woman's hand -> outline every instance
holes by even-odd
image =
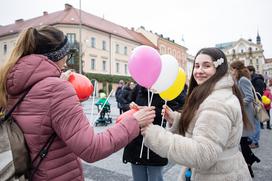
[[[138,122],[140,126],[140,128],[146,127],[147,126],[154,121],[155,115],[155,107],[151,106],[153,107],[144,107],[140,109],[132,115],[134,116],[134,117]]]
[[[174,111],[170,110],[172,109],[166,105],[164,105],[162,111],[162,117],[164,114],[164,118],[171,126],[173,124],[174,120]]]
[[[68,80],[70,75],[72,71],[71,70],[67,70],[67,71],[61,73],[61,74],[60,78],[66,80]]]
[[[131,102],[129,105],[130,109],[133,109],[138,110],[143,108],[146,106],[140,106],[135,103],[136,102]]]

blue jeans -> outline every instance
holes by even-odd
[[[163,181],[163,177],[162,172],[163,166],[151,166],[139,165],[131,164],[132,168],[132,172],[133,178],[134,181]]]
[[[253,133],[250,138],[251,138],[253,144],[258,144],[259,143],[260,135],[260,122],[259,121],[255,121],[254,129],[255,127],[255,129]]]

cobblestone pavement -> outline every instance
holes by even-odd
[[[104,159],[93,163],[89,163],[83,162],[84,173],[86,181],[132,181],[131,169],[130,164],[123,164],[122,159],[123,150],[121,150]],[[272,131],[264,129],[261,133],[260,147],[258,149],[254,149],[253,152],[261,159],[261,163],[256,163],[252,166],[255,176],[254,181],[272,181]],[[169,163],[164,169],[164,181],[176,181],[178,177],[180,169],[180,166],[175,164]],[[117,108],[116,103],[114,98],[110,98],[109,101],[111,104],[111,116],[114,120],[118,117],[119,113]],[[91,118],[91,111],[92,99],[83,103],[84,109],[90,120]],[[113,124],[106,126],[101,126],[95,127],[96,132],[100,132],[109,127]],[[94,114],[93,118],[97,116],[97,108],[94,108]]]

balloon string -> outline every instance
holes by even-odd
[[[162,115],[161,128],[163,125],[165,115],[165,111],[163,115]],[[166,106],[167,105],[167,101],[165,99],[165,103],[164,106]]]
[[[99,117],[101,112],[103,109],[108,100],[111,95],[113,91],[113,89],[112,89],[106,100],[103,104],[98,114],[92,123],[92,126],[94,124]]]
[[[142,140],[141,150],[140,153],[140,157],[138,158],[142,158],[143,149],[144,145],[144,137]]]
[[[95,79],[94,86],[94,91],[92,100],[92,104],[91,115],[91,120],[93,120],[94,104],[95,95],[94,94],[96,93],[97,83]]]
[[[149,107],[150,97],[150,89],[148,89],[148,104],[147,104]]]
[[[148,107],[152,106],[151,105],[154,93],[152,91],[151,98],[150,100],[150,89],[148,89]],[[142,158],[144,143],[144,139],[143,137],[142,142],[140,153],[140,157],[138,158]],[[147,159],[149,159],[149,149],[148,147],[147,154]]]
[[[153,99],[154,92],[152,92],[150,101],[148,107],[150,107]]]

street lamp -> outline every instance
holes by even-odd
[[[81,10],[81,0],[79,0],[79,22],[80,20],[79,25],[79,56],[80,54],[79,59],[79,73],[82,74],[82,55],[81,57],[82,53],[82,39],[81,35],[82,31],[82,25]]]

